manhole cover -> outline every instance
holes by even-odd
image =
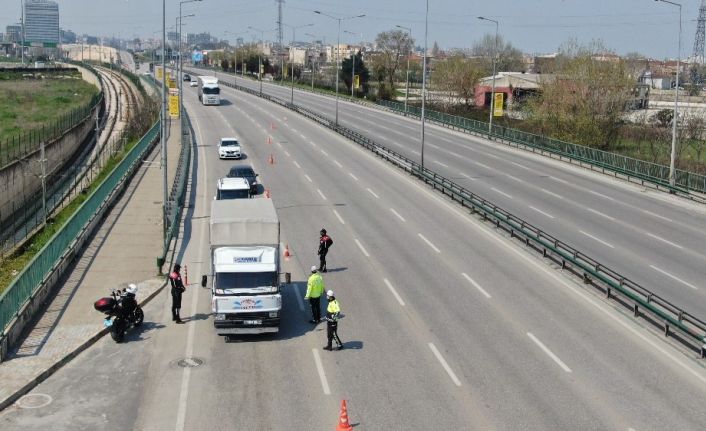
[[[29,394],[20,398],[16,403],[20,408],[29,409],[35,409],[44,407],[48,405],[53,401],[52,397],[46,394]]]
[[[203,364],[203,360],[202,360],[198,358],[184,358],[186,359],[181,359],[177,361],[177,365],[184,368],[194,368],[199,366]]]

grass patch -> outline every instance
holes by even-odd
[[[75,76],[47,77],[43,79],[25,78],[10,75],[6,75],[0,78],[0,144],[20,134],[26,134],[32,130],[49,129],[58,125],[58,120],[67,115],[73,110],[80,107],[86,106],[99,91],[97,87]]]
[[[124,150],[109,158],[105,166],[94,179],[88,188],[85,193],[78,194],[69,204],[56,214],[53,221],[39,231],[31,238],[27,242],[24,248],[20,249],[14,254],[4,259],[0,260],[0,295],[4,292],[11,283],[49,241],[68,221],[72,216],[115,167],[136,144],[139,140],[132,140],[125,146]]]

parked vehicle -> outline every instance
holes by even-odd
[[[137,286],[131,283],[128,288],[123,290],[112,290],[111,296],[102,298],[94,303],[94,309],[107,315],[104,321],[104,326],[110,328],[111,336],[115,342],[119,343],[123,341],[126,332],[131,326],[138,327],[144,322],[144,314],[136,299]]]
[[[221,138],[221,139],[218,145],[218,151],[220,159],[232,158],[239,159],[242,157],[241,148],[240,144],[237,138],[230,137],[232,138]]]
[[[258,185],[257,178],[260,174],[255,173],[251,165],[234,165],[230,170],[227,176],[229,178],[242,178],[246,179],[250,186],[251,191],[254,195],[257,191],[257,187]]]
[[[238,199],[236,200],[216,200],[211,203],[210,226],[211,278],[212,310],[214,314],[214,327],[218,335],[271,333],[279,330],[282,302],[280,279],[280,225],[272,199]],[[209,282],[206,274],[202,279],[202,284],[205,288]]]
[[[251,197],[251,188],[247,180],[243,178],[230,178],[226,177],[218,180],[217,187],[217,193],[215,197],[216,200],[239,199],[246,199]]]

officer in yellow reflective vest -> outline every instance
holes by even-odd
[[[337,333],[338,320],[340,316],[340,307],[338,302],[336,299],[332,290],[328,290],[327,295],[328,303],[326,316],[327,326],[327,346],[324,347],[324,350],[332,351],[332,341],[335,341],[337,345],[337,350],[343,350],[343,345]]]
[[[310,323],[316,324],[321,321],[320,298],[324,294],[325,288],[323,279],[317,270],[317,266],[311,266],[311,274],[307,283],[307,289],[305,299],[309,300],[312,312],[312,319]]]

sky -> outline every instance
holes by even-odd
[[[499,33],[508,41],[526,53],[555,53],[560,45],[572,39],[584,44],[599,39],[605,46],[620,54],[638,52],[656,59],[677,57],[679,18],[678,7],[650,0],[429,0],[428,48],[436,41],[442,49],[470,47],[485,34],[495,32],[494,24],[478,20],[476,16],[483,16],[500,21]],[[335,42],[337,34],[337,21],[312,12],[318,10],[339,17],[365,14],[365,17],[342,21],[341,28],[358,34],[341,33],[341,43],[358,42],[361,32],[364,40],[372,41],[379,32],[394,29],[396,25],[409,27],[418,46],[424,46],[425,0],[286,0],[283,6],[283,22],[296,26],[314,24],[297,30],[297,41],[312,40],[305,33],[315,34],[329,43]],[[60,26],[80,34],[123,37],[160,37],[162,21],[162,2],[158,0],[58,0],[60,11]],[[234,41],[232,34],[240,34],[247,42],[260,37],[260,33],[247,29],[248,25],[269,31],[276,27],[277,7],[275,0],[204,0],[183,5],[183,15],[195,13],[194,17],[184,18],[184,33],[210,32],[212,36]],[[700,0],[682,0],[683,23],[682,58],[692,54]],[[0,32],[8,24],[19,22],[21,0],[0,0]],[[179,8],[179,0],[167,0],[167,26],[174,25]],[[292,29],[284,26],[284,39],[287,43],[292,37]],[[265,32],[265,39],[274,40],[275,32]]]

